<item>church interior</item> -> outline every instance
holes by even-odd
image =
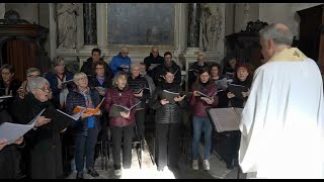
[[[259,31],[272,23],[282,23],[288,26],[293,34],[293,46],[299,48],[305,55],[314,60],[324,74],[324,3],[318,3],[0,3],[0,70],[14,70],[14,78],[22,82],[30,78],[31,68],[37,68],[39,73],[51,83],[60,85],[59,90],[70,91],[60,88],[64,84],[76,79],[76,75],[83,76],[78,72],[84,72],[91,86],[93,77],[102,85],[100,78],[89,74],[96,73],[101,64],[110,69],[109,84],[118,84],[119,77],[112,77],[126,68],[132,74],[144,64],[144,71],[151,79],[157,88],[161,78],[167,79],[168,74],[162,75],[162,70],[151,68],[155,63],[147,63],[146,58],[151,58],[159,64],[167,60],[169,55],[176,70],[173,74],[181,91],[189,94],[194,84],[195,74],[191,74],[200,61],[218,68],[218,74],[225,78],[233,72],[232,60],[243,65],[252,80],[254,71],[264,63],[260,42]],[[135,98],[140,93],[144,110],[141,115],[135,113],[135,130],[128,133],[135,134],[127,146],[128,126],[116,129],[113,123],[120,121],[109,118],[106,109],[109,102],[119,102],[114,97],[107,99],[108,95],[107,86],[103,92],[95,87],[100,95],[97,99],[91,98],[92,109],[102,101],[101,124],[96,134],[79,135],[75,129],[66,129],[58,135],[59,139],[45,140],[59,142],[60,157],[49,161],[62,173],[52,178],[75,179],[236,179],[242,179],[247,176],[239,169],[237,152],[240,134],[238,130],[220,132],[213,122],[210,126],[210,140],[199,136],[200,145],[193,142],[193,117],[190,109],[186,109],[191,101],[186,102],[183,107],[178,104],[167,119],[161,119],[158,114],[163,109],[151,100],[155,95],[150,91],[144,104],[145,88],[135,93]],[[24,138],[25,147],[12,149],[21,157],[14,162],[19,164],[14,168],[20,173],[8,178],[51,178],[52,174],[42,177],[42,171],[27,166],[31,164],[46,163],[47,157],[34,159],[25,153],[40,152],[47,144],[42,144],[35,148],[28,144],[29,140],[27,136],[30,132],[36,133],[40,128],[28,132]],[[59,97],[52,105],[59,104],[57,108],[69,114],[69,106],[79,102],[68,93],[59,92],[55,95],[57,88],[50,86],[53,97]],[[172,145],[177,145],[178,158],[169,159],[166,155],[172,155],[172,149],[161,150],[162,140],[157,138],[163,136],[169,139],[173,135],[178,138]],[[47,73],[58,70],[61,62],[72,75],[68,80],[68,74],[62,79],[49,77]],[[179,120],[177,127],[166,128],[167,134],[163,133],[165,129],[155,120]],[[210,143],[209,161],[202,160],[206,143]],[[130,163],[121,168],[115,162],[117,154],[124,162],[130,158]],[[113,67],[120,63],[113,63],[115,59],[119,61],[129,61],[129,67]],[[10,110],[11,102],[2,102],[0,97],[1,110]],[[193,163],[193,153],[197,150],[200,155],[197,165]],[[104,63],[92,64],[89,59],[95,60],[95,52]],[[119,130],[125,138],[119,141],[120,149],[113,149],[120,135]],[[131,83],[129,76],[127,86],[137,88],[140,81]],[[15,97],[15,93],[3,92],[0,87],[1,97],[9,95]],[[228,102],[219,98],[218,103],[228,107]],[[29,117],[16,117],[29,120],[36,116],[36,112]],[[177,162],[176,167],[159,167]],[[0,150],[0,161],[5,161],[1,156],[6,154]],[[130,147],[131,157],[124,153]],[[162,161],[158,156],[167,157],[168,161]],[[137,118],[143,119],[142,124],[137,124]],[[44,168],[45,173],[50,173],[51,169]],[[21,97],[18,86],[15,92]],[[156,82],[156,72],[161,72]],[[39,136],[47,135],[39,130]],[[88,155],[93,155],[92,164]],[[161,60],[155,59],[154,52]],[[90,118],[86,127],[90,128]],[[85,160],[79,157],[86,154]],[[142,138],[137,135],[142,131]],[[62,160],[59,164],[54,160]],[[193,145],[198,148],[193,150]],[[85,169],[80,171],[80,166]]]

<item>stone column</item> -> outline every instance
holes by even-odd
[[[199,47],[199,28],[200,10],[200,4],[198,3],[189,3],[188,6],[188,30],[189,34],[188,35],[188,39],[187,46],[190,47]]]
[[[186,90],[188,90],[188,71],[191,63],[195,62],[197,59],[197,54],[200,50],[199,46],[200,32],[200,28],[201,8],[201,4],[199,3],[188,3],[187,10],[188,16],[188,24],[187,28],[188,32],[187,41],[187,47],[184,55],[185,59],[185,68],[184,72],[185,74]]]
[[[97,44],[97,31],[96,8],[96,4],[94,3],[84,3],[83,6],[83,12],[84,30],[84,44],[87,45],[93,45]]]
[[[4,18],[5,10],[5,3],[0,3],[0,19],[3,19]]]

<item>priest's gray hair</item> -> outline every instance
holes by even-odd
[[[260,37],[266,40],[272,40],[277,44],[282,45],[282,44],[291,46],[293,42],[293,35],[292,33],[286,25],[279,23],[274,23],[272,24],[267,26],[261,30],[259,31]]]
[[[28,90],[32,91],[36,89],[42,89],[40,88],[44,87],[45,84],[50,85],[47,79],[43,78],[44,77],[36,76],[38,77],[34,77],[29,80],[27,84],[27,86]]]

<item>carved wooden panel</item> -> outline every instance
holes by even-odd
[[[20,80],[24,80],[26,79],[25,72],[29,67],[33,67],[37,66],[36,61],[37,47],[35,43],[31,41],[22,40],[18,40],[12,39],[14,40],[8,40],[6,44],[7,54],[7,63],[13,65],[15,69],[15,76]]]

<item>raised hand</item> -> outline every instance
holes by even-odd
[[[143,89],[140,93],[136,94],[133,95],[136,97],[137,97],[141,98],[143,95]]]
[[[214,98],[202,97],[200,98],[203,100],[208,104],[213,104],[214,102]]]
[[[160,102],[163,106],[164,105],[169,103],[169,101],[165,99],[161,99],[163,100],[160,100]]]
[[[23,136],[19,138],[14,142],[14,143],[18,145],[20,145],[24,140]]]
[[[0,139],[0,152],[7,144],[7,140],[5,139]]]
[[[197,92],[199,91],[193,91],[193,95],[195,96],[199,96],[201,95]]]
[[[234,93],[229,92],[228,91],[227,96],[230,100],[232,98],[236,96],[233,94]]]
[[[123,118],[128,119],[130,116],[130,112],[122,112],[124,111],[120,112],[120,114]]]
[[[182,95],[184,96],[178,96],[174,98],[174,100],[175,102],[179,102],[183,100],[184,99],[186,95]]]
[[[244,97],[244,98],[249,96],[250,92],[250,90],[246,91],[248,92],[241,92],[243,97]]]
[[[52,120],[43,116],[39,116],[36,121],[35,127],[39,127],[49,123],[49,122]]]

